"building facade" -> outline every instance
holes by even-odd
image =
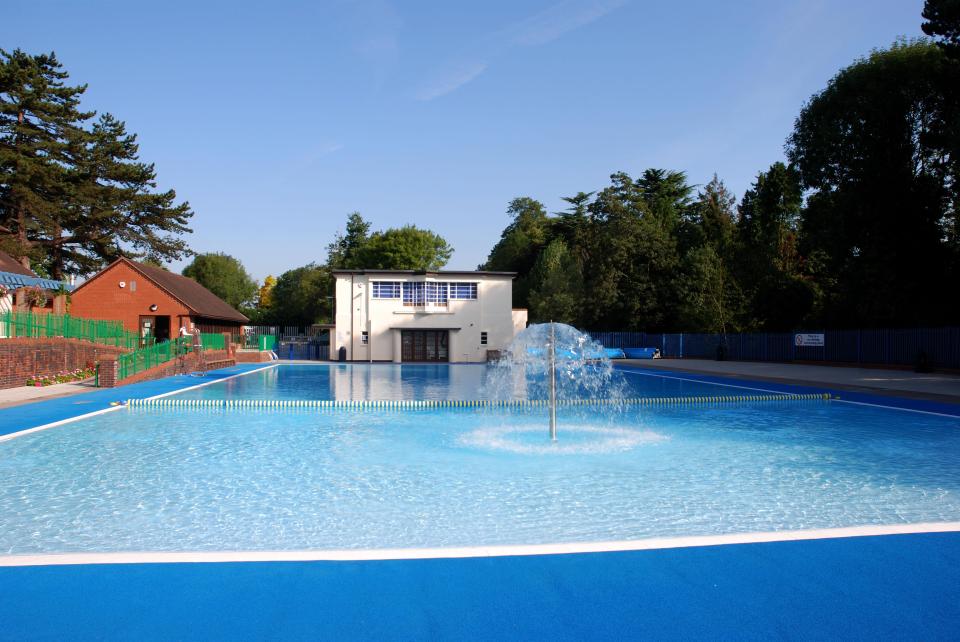
[[[426,272],[390,270],[335,270],[335,327],[330,336],[330,359],[337,359],[342,348],[348,361],[430,362],[485,362],[490,354],[505,349],[518,331],[526,326],[527,310],[512,310],[512,284],[515,274],[507,272],[453,271]]]
[[[196,326],[203,332],[228,332],[238,337],[242,325],[248,322],[247,318],[194,280],[156,267],[121,258],[77,287],[72,294],[71,313],[77,316],[95,319],[120,320],[126,329],[160,340],[166,340],[177,336],[182,326],[191,332]]]

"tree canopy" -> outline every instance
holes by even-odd
[[[80,110],[80,100],[87,87],[67,85],[69,76],[54,54],[29,55],[18,49],[11,52],[0,50],[0,244],[27,267],[35,264],[40,271],[60,280],[68,273],[88,274],[121,255],[159,260],[176,260],[190,254],[181,236],[191,230],[186,226],[193,213],[187,203],[176,204],[175,191],[157,192],[155,166],[139,161],[136,136],[127,132],[124,123],[107,113],[94,120],[95,113]]]
[[[221,253],[205,253],[196,255],[190,264],[183,269],[183,275],[192,278],[235,308],[246,307],[254,303],[254,298],[258,290],[258,285],[249,275],[239,260],[229,255]]]

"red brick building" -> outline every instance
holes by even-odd
[[[162,340],[177,336],[181,327],[186,327],[189,332],[195,325],[203,332],[229,332],[236,337],[241,328],[249,319],[192,279],[155,267],[120,258],[76,288],[72,294],[71,314],[81,317],[122,321],[126,329]]]

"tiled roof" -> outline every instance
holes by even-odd
[[[203,286],[192,279],[160,268],[129,261],[135,268],[159,286],[171,294],[200,316],[246,323],[249,319]]]
[[[17,274],[29,277],[38,278],[36,274],[27,268],[23,267],[15,258],[0,250],[0,272]]]

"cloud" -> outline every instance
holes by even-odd
[[[564,0],[538,13],[507,26],[482,39],[471,51],[466,52],[436,74],[434,78],[419,89],[415,94],[416,100],[429,101],[453,92],[480,76],[491,65],[490,61],[507,53],[513,48],[545,45],[574,30],[593,22],[626,4],[627,0]]]
[[[508,29],[512,34],[511,42],[523,46],[534,46],[546,44],[555,40],[567,33],[593,22],[626,4],[626,0],[595,0],[591,1],[575,0],[567,0],[552,6],[537,14],[519,22]]]
[[[457,64],[448,70],[439,74],[437,78],[420,89],[415,96],[421,101],[429,101],[452,92],[475,79],[487,69],[488,64],[481,61]]]
[[[331,142],[320,145],[306,153],[301,158],[301,162],[310,163],[316,162],[323,157],[334,153],[343,149],[344,145],[340,143]]]

